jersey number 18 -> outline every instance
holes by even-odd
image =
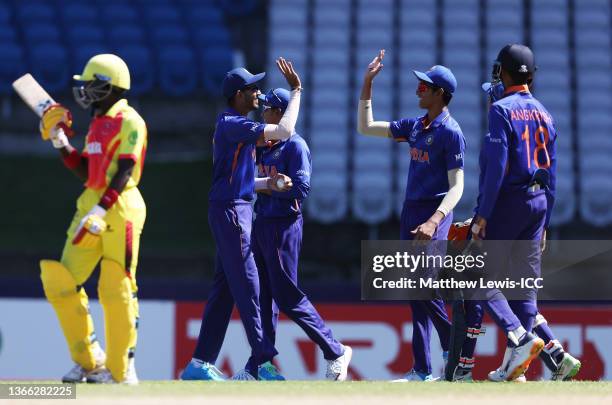
[[[536,130],[534,136],[536,146],[532,156],[530,145],[530,135],[529,126],[526,125],[521,137],[521,139],[525,141],[526,145],[526,151],[527,163],[529,170],[531,167],[531,161],[534,161],[536,168],[542,168],[546,169],[550,167],[550,157],[546,146],[549,140],[549,133],[547,128],[543,126],[539,126]],[[545,158],[545,162],[543,163],[539,162],[542,152]]]

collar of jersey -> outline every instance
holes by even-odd
[[[238,111],[231,107],[230,107],[224,112],[230,115],[238,116],[242,116],[241,115]]]
[[[418,121],[419,125],[422,129],[428,129],[435,128],[441,125],[450,117],[450,113],[447,111],[443,111],[427,126],[423,125],[423,121],[427,116],[427,114],[423,115]]]
[[[523,92],[530,93],[528,85],[524,84],[525,85],[518,85],[512,86],[508,88],[504,91],[504,95],[508,95],[512,93],[521,92]]]
[[[113,117],[115,117],[120,110],[124,108],[128,105],[127,100],[128,99],[121,99],[115,103],[105,114],[104,116]]]

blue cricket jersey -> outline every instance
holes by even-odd
[[[405,200],[429,200],[443,197],[449,191],[448,170],[463,168],[464,162],[465,140],[459,125],[450,115],[449,111],[444,111],[429,124],[425,127],[424,122],[427,116],[390,122],[391,133],[394,139],[399,142],[408,142],[410,146],[410,163],[406,189]]]
[[[310,180],[312,164],[309,148],[303,138],[294,133],[288,140],[280,141],[265,147],[258,148],[258,177],[268,177],[280,173],[287,175],[292,179],[293,186],[291,190],[284,192],[271,191],[271,195],[259,192],[255,205],[255,213],[264,217],[287,217],[301,214],[301,203],[308,195],[310,188]]]
[[[212,184],[209,196],[209,201],[234,201],[239,200],[252,201],[254,196],[255,161],[256,157],[256,142],[263,133],[265,125],[251,120],[241,115],[235,110],[230,108],[218,116],[213,137],[213,175]]]
[[[480,169],[479,190],[476,213],[486,219],[490,217],[498,197],[502,193],[522,190],[526,191],[530,184],[534,173],[539,168],[547,169],[551,177],[546,193],[548,203],[545,225],[547,227],[551,216],[554,200],[556,177],[556,162],[555,143],[557,135],[552,117],[542,104],[532,96],[526,85],[509,87],[506,91],[506,96],[493,104],[489,112],[489,131],[482,143],[479,160]]]

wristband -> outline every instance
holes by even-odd
[[[63,157],[62,159],[65,166],[70,169],[73,170],[78,167],[81,163],[81,156],[76,149],[73,149],[68,155]]]
[[[112,188],[108,188],[102,197],[98,205],[107,210],[108,210],[114,205],[117,200],[119,196],[119,194],[116,190]]]

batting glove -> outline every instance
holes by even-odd
[[[42,139],[45,140],[52,139],[52,131],[56,129],[62,129],[65,135],[72,136],[74,133],[71,127],[73,122],[71,112],[65,107],[60,104],[53,104],[46,109],[43,113],[39,127]]]
[[[54,148],[59,149],[67,147],[69,143],[68,139],[63,129],[58,127],[53,127],[49,133],[49,138],[52,142]]]
[[[84,248],[93,248],[99,243],[101,235],[107,228],[107,224],[104,218],[106,214],[106,210],[98,205],[96,205],[82,218],[76,231],[75,236],[72,241],[72,244]]]

